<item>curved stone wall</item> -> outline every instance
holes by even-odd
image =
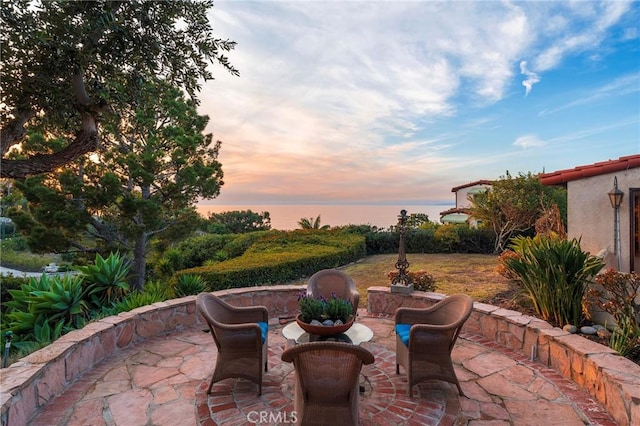
[[[513,311],[482,303],[474,303],[473,312],[463,328],[465,332],[477,334],[508,348],[521,353],[557,371],[580,386],[601,403],[620,425],[640,425],[640,366],[621,356],[614,350],[579,336],[554,327],[545,321]],[[373,314],[392,315],[398,307],[428,307],[447,296],[439,293],[416,292],[409,294],[391,293],[389,287],[369,287],[368,292],[368,311]]]
[[[74,330],[42,349],[32,353],[0,371],[0,399],[2,403],[0,422],[2,426],[26,425],[37,411],[101,361],[115,351],[124,349],[142,340],[162,333],[177,331],[202,322],[200,316],[196,314],[195,295],[157,303],[96,321],[79,330]],[[296,316],[298,309],[297,296],[304,287],[296,286],[267,286],[225,290],[216,293],[233,304],[239,306],[263,305],[268,307],[271,321]]]
[[[111,353],[128,347],[156,334],[177,331],[203,322],[196,312],[194,296],[158,303],[97,321],[65,335],[50,345],[21,359],[0,372],[1,426],[26,424],[36,412]],[[490,305],[475,303],[472,315],[465,325],[465,331],[481,335],[507,347],[533,357],[542,363],[555,369],[581,386],[602,403],[620,425],[640,424],[640,367],[605,347],[553,327],[544,321]],[[215,293],[236,306],[264,305],[269,309],[270,322],[275,323],[282,319],[291,320],[298,312],[297,296],[304,287],[285,285],[231,289]],[[389,287],[371,287],[368,291],[368,312],[391,317],[398,306],[421,307],[429,306],[446,296],[441,294],[418,292],[406,295],[390,292]]]

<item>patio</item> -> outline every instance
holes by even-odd
[[[215,425],[286,424],[292,422],[293,369],[291,364],[282,362],[279,357],[287,343],[281,333],[283,325],[275,321],[269,328],[269,370],[266,374],[262,397],[257,397],[255,385],[242,379],[231,379],[215,384],[211,396],[206,393],[216,354],[216,348],[204,325],[198,324],[183,330],[155,336],[113,354],[85,374],[63,393],[48,403],[29,424],[33,426],[68,425]],[[374,331],[374,341],[362,344],[376,356],[375,364],[364,367],[362,374],[365,391],[361,394],[360,425],[472,425],[503,424],[526,425],[554,424],[573,425],[613,425],[617,424],[597,402],[575,384],[553,370],[475,334],[463,332],[453,353],[456,370],[466,397],[459,397],[454,386],[443,382],[433,381],[417,386],[411,399],[407,395],[406,374],[395,375],[395,344],[392,318],[371,314],[360,308],[358,320]]]

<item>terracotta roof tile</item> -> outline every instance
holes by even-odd
[[[612,173],[632,168],[640,167],[640,154],[627,156],[614,160],[610,160],[596,163],[591,165],[579,166],[572,169],[567,169],[539,175],[540,182],[544,185],[555,185],[564,184],[570,181],[591,177],[599,175]]]
[[[488,180],[479,180],[472,182],[468,183],[452,188],[451,192],[456,192],[461,189],[472,186],[479,185],[492,185],[492,181]]]

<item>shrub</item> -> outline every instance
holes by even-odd
[[[508,266],[507,259],[516,258],[521,257],[517,253],[511,250],[504,250],[498,258],[498,265],[495,270],[502,276],[510,280],[514,281],[518,281],[519,277],[517,273]]]
[[[460,242],[460,237],[456,229],[463,226],[467,228],[467,225],[462,225],[446,224],[438,227],[435,231],[434,236],[437,241],[439,246],[442,252],[449,253],[455,252]]]
[[[640,276],[634,272],[630,273],[619,272],[609,268],[603,273],[596,276],[596,282],[602,288],[593,288],[588,291],[590,305],[598,306],[613,317],[617,326],[611,337],[610,346],[624,356],[640,345],[640,306],[636,302],[640,287]]]
[[[405,249],[407,253],[493,253],[495,241],[495,234],[492,230],[471,228],[465,225],[441,225],[430,223],[418,229],[409,229],[405,237]],[[399,246],[399,234],[395,232],[372,232],[366,234],[367,255],[397,253]]]
[[[321,269],[334,268],[359,259],[365,256],[364,237],[354,234],[342,232],[312,230],[298,230],[294,231],[273,231],[265,233],[250,246],[242,256],[206,266],[179,271],[176,275],[193,274],[201,275],[211,291],[229,288],[252,286],[284,282],[304,276],[308,276]]]
[[[415,272],[409,271],[407,273],[409,284],[414,284],[414,290],[431,292],[435,290],[435,278],[424,270],[420,270]],[[387,276],[391,282],[399,275],[399,271],[390,271]]]
[[[567,324],[579,325],[582,321],[583,315],[582,307],[587,284],[604,267],[604,262],[600,259],[582,251],[580,247],[580,242],[576,239],[568,240],[555,236],[520,237],[513,238],[511,247],[518,256],[509,257],[504,260],[507,267],[517,274],[541,318],[561,326]]]
[[[196,295],[207,290],[207,286],[201,276],[197,275],[186,274],[178,277],[175,287],[175,297],[182,297],[192,295]]]
[[[134,291],[118,302],[114,306],[116,312],[126,312],[139,307],[150,305],[154,303],[170,299],[174,296],[172,290],[159,282],[151,281],[147,282],[143,291]]]
[[[23,284],[27,284],[29,282],[29,278],[23,277],[17,277],[10,274],[8,275],[4,275],[1,277],[0,294],[0,312],[5,313],[7,309],[6,303],[13,299],[9,291],[10,290],[19,290]]]

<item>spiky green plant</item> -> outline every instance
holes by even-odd
[[[83,281],[81,276],[48,276],[44,274],[38,278],[32,278],[18,290],[10,290],[12,300],[6,303],[10,310],[6,315],[7,325],[17,336],[16,347],[23,346],[30,342],[41,344],[45,344],[59,337],[64,331],[75,327],[80,323],[87,313],[87,306],[84,300]]]
[[[84,277],[86,295],[92,309],[100,309],[104,306],[109,306],[121,299],[129,290],[129,285],[126,280],[130,269],[130,264],[123,255],[116,253],[112,253],[105,259],[98,253],[93,264],[77,268]]]
[[[556,325],[572,324],[579,325],[583,318],[583,299],[586,291],[587,285],[604,266],[604,261],[581,250],[579,239],[566,240],[552,234],[551,236],[517,237],[512,240],[511,249],[518,255],[504,259],[505,265],[517,274],[532,301],[537,312],[542,319],[552,322]]]
[[[623,356],[626,356],[639,347],[640,347],[640,327],[634,319],[626,316],[623,320],[619,321],[610,338],[609,346]]]
[[[173,296],[172,290],[159,282],[150,281],[145,285],[145,289],[141,292],[135,291],[129,294],[119,302],[115,303],[115,307],[118,312],[125,312],[143,306],[149,305],[172,298]]]
[[[192,295],[196,295],[207,290],[207,285],[204,281],[200,275],[185,274],[178,277],[175,288],[175,297],[182,297]]]

